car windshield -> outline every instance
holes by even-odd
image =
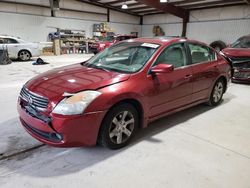
[[[95,56],[85,63],[83,65],[94,68],[101,69],[108,71],[112,71],[124,73],[134,73],[140,70],[146,63],[154,53],[159,47],[161,45],[157,44],[150,43],[134,42],[123,42],[112,46],[111,47],[106,49],[102,52]]]
[[[243,37],[239,39],[231,45],[233,49],[234,48],[250,48],[250,36],[246,36],[248,37]]]

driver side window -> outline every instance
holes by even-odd
[[[168,47],[162,52],[156,61],[155,65],[160,64],[170,64],[174,66],[174,68],[182,67],[183,66],[187,65],[187,58],[185,49],[184,44],[185,43],[177,43],[179,44],[175,44]]]

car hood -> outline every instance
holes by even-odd
[[[250,57],[250,49],[248,48],[226,48],[221,51],[228,57]]]
[[[103,70],[91,68],[84,66],[80,64],[76,64],[55,69],[52,70],[39,75],[30,80],[26,85],[27,89],[39,95],[43,96],[56,103],[60,101],[63,97],[63,93],[66,92],[70,93],[74,93],[85,90],[96,90],[103,87],[124,81],[130,78],[130,74],[123,74],[115,72],[110,72]]]

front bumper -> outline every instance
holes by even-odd
[[[250,69],[234,69],[232,78],[232,82],[245,83],[250,83]]]
[[[99,129],[102,121],[107,111],[101,111],[80,115],[68,116],[64,116],[60,115],[50,114],[50,117],[45,122],[43,119],[39,119],[28,113],[25,108],[23,108],[18,102],[18,107],[17,107],[21,122],[26,131],[32,136],[38,140],[46,144],[58,147],[68,147],[87,146],[91,146],[96,145]]]

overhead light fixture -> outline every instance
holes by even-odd
[[[124,9],[128,9],[128,7],[126,3],[127,2],[124,2],[121,8]]]
[[[167,3],[169,1],[167,0],[160,0],[160,3]]]

